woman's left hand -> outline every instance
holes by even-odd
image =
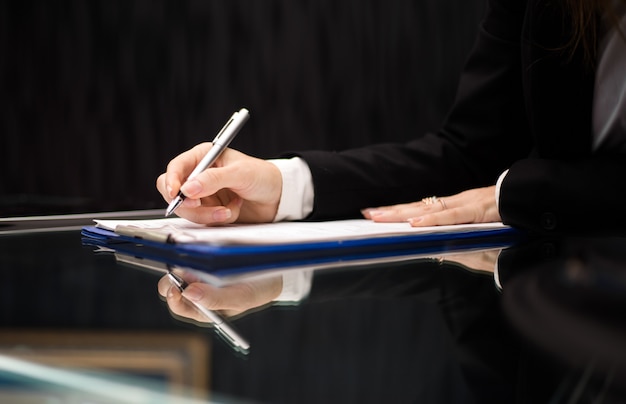
[[[451,196],[426,198],[421,201],[411,203],[365,209],[361,211],[365,217],[376,222],[393,222],[408,221],[413,227],[477,223],[497,222],[501,220],[496,203],[495,186],[473,189]]]

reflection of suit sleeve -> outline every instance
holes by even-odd
[[[415,303],[434,307],[433,312],[440,314],[448,330],[436,338],[452,339],[454,346],[454,356],[460,365],[469,387],[482,402],[510,402],[511,386],[516,368],[519,348],[511,336],[505,319],[500,311],[499,294],[496,290],[491,274],[482,274],[471,272],[456,265],[439,264],[437,260],[424,261],[388,266],[378,269],[360,270],[315,274],[308,304],[337,299],[346,300],[357,299],[384,300],[397,299],[399,305],[405,304],[412,299]],[[419,318],[399,317],[398,321],[403,321],[406,333],[435,333],[437,330],[415,330],[416,325],[423,324]],[[393,318],[394,313],[389,311],[388,316]],[[390,338],[393,345],[393,334]]]

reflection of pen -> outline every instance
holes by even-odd
[[[210,320],[217,331],[230,343],[239,350],[245,352],[249,350],[250,346],[248,342],[235,330],[217,313],[206,308],[200,304],[190,301],[198,310]],[[182,293],[188,285],[182,278],[169,271],[167,275],[170,280],[178,289]]]
[[[194,177],[212,165],[235,137],[243,125],[249,119],[249,114],[247,109],[244,108],[239,111],[234,113],[217,135],[212,142],[213,146],[211,148],[187,178],[188,180]],[[179,192],[177,196],[172,200],[167,208],[165,216],[171,215],[180,205],[185,200],[185,195]]]

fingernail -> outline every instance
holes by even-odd
[[[423,221],[423,217],[416,217],[414,218],[409,218],[407,221],[412,225],[418,224]]]
[[[362,215],[367,218],[371,217],[371,209],[369,208],[364,208],[366,209],[362,209],[361,212]]]
[[[223,221],[229,219],[232,215],[231,209],[223,208],[215,211],[214,211],[212,216],[214,221]]]
[[[202,191],[202,186],[200,182],[196,180],[192,180],[187,182],[181,187],[181,191],[184,195],[188,197],[192,197],[196,195]]]
[[[182,293],[183,296],[187,299],[191,301],[198,301],[202,299],[204,295],[203,291],[199,288],[193,285],[191,285],[185,289]]]
[[[167,185],[166,186],[166,190],[169,196],[173,198],[175,195],[173,193],[171,186]]]
[[[386,211],[382,210],[369,210],[368,212],[371,218],[372,217],[378,217],[382,216],[386,214]]]

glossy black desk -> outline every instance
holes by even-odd
[[[610,403],[626,401],[626,238],[527,239],[499,252],[474,252],[351,268],[340,268],[315,272],[310,296],[291,306],[269,304],[231,321],[253,346],[247,356],[236,353],[209,329],[173,317],[157,292],[158,275],[117,263],[111,254],[99,254],[82,245],[78,228],[91,220],[58,218],[54,222],[5,224],[0,235],[0,325],[0,402],[141,402],[365,403],[369,402],[466,403]]]

